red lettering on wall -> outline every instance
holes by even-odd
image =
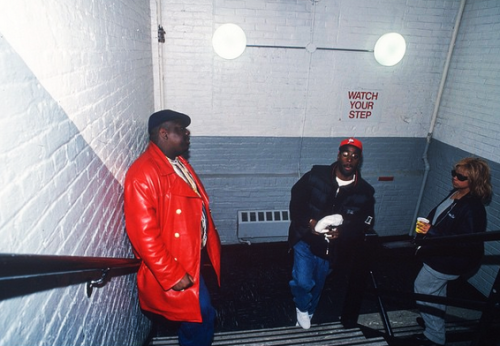
[[[351,108],[358,109],[373,109],[374,102],[370,101],[350,101]]]
[[[348,91],[348,95],[349,99],[360,100],[377,100],[378,98],[378,92],[358,92]]]
[[[349,113],[349,118],[352,119],[366,119],[370,117],[372,113],[371,111],[357,111],[351,110]]]
[[[368,119],[372,116],[375,105],[375,101],[378,100],[378,92],[366,91],[348,91],[349,104],[348,117],[350,119]]]

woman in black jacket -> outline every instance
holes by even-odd
[[[417,232],[426,238],[469,234],[486,231],[487,216],[484,205],[490,201],[492,194],[489,166],[485,161],[477,158],[464,158],[455,164],[454,168],[451,172],[453,189],[449,195],[428,214],[429,224],[417,223]],[[422,245],[417,252],[423,262],[423,266],[414,283],[414,289],[415,293],[445,297],[448,281],[457,279],[461,275],[471,274],[478,269],[484,250],[483,242],[469,242],[465,243],[451,243],[447,245]],[[416,336],[421,345],[445,345],[445,317],[446,305],[418,301],[418,305],[425,327],[423,335]]]

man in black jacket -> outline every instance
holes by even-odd
[[[362,159],[362,142],[354,138],[348,138],[340,143],[337,161],[329,166],[315,166],[294,185],[291,192],[290,211],[291,221],[288,240],[290,245],[294,250],[294,263],[290,285],[296,307],[298,325],[305,329],[310,328],[310,321],[317,307],[323,287],[331,266],[351,264],[362,246],[365,232],[372,228],[374,217],[374,188],[362,179],[358,168]]]

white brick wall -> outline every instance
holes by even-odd
[[[500,126],[498,109],[500,104],[500,85],[498,81],[500,77],[499,53],[500,49],[500,3],[495,1],[476,0],[467,2],[459,31],[445,91],[443,95],[442,104],[436,126],[435,137],[440,140],[453,146],[500,163],[499,140]]]
[[[435,130],[435,138],[451,146],[463,150],[473,156],[483,157],[494,163],[500,163],[499,140],[500,126],[498,110],[500,106],[500,85],[498,81],[500,77],[499,55],[500,51],[500,1],[473,0],[467,1],[457,38],[449,73]],[[488,230],[500,230],[500,202],[498,198],[500,189],[500,172],[496,166],[492,164],[492,183],[495,195],[491,204],[487,209],[488,215]],[[488,295],[499,269],[498,265],[482,266],[481,271],[470,281],[485,294]],[[500,242],[489,242],[486,247],[486,255],[500,254]]]
[[[354,135],[362,137],[425,137],[428,130],[443,66],[459,5],[459,0],[419,1],[406,2],[397,0],[377,1],[360,0],[280,1],[272,0],[232,1],[228,0],[184,2],[165,0],[163,4],[163,24],[168,34],[164,53],[166,65],[165,85],[167,106],[186,112],[195,118],[191,127],[193,135],[248,136],[341,136]],[[302,50],[278,48],[247,48],[240,58],[233,60],[225,60],[215,55],[211,47],[210,37],[216,28],[227,22],[237,23],[245,30],[249,45],[265,45],[305,47],[309,42],[318,47],[372,50],[377,40],[383,33],[398,31],[407,39],[407,54],[403,61],[394,67],[382,67],[375,62],[372,52],[318,51],[312,53]],[[349,122],[341,117],[347,101],[346,90],[380,90],[381,103],[380,116],[376,122]]]
[[[145,125],[147,117],[153,110],[153,84],[151,46],[150,11],[148,2],[126,1],[34,1],[0,1],[0,153],[0,204],[0,253],[13,253],[117,257],[132,257],[130,246],[124,230],[121,183],[130,164],[146,144]],[[0,345],[140,345],[148,332],[149,323],[139,311],[135,286],[135,275],[113,278],[105,287],[95,290],[91,299],[86,297],[83,284],[34,294],[0,302],[3,317],[0,321]]]

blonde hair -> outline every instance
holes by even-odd
[[[490,171],[489,164],[488,166],[487,162],[478,158],[468,157],[461,160],[454,165],[454,169],[461,167],[468,178],[469,183],[470,193],[474,196],[482,200],[483,203],[488,203],[491,201],[492,193],[492,189]]]

